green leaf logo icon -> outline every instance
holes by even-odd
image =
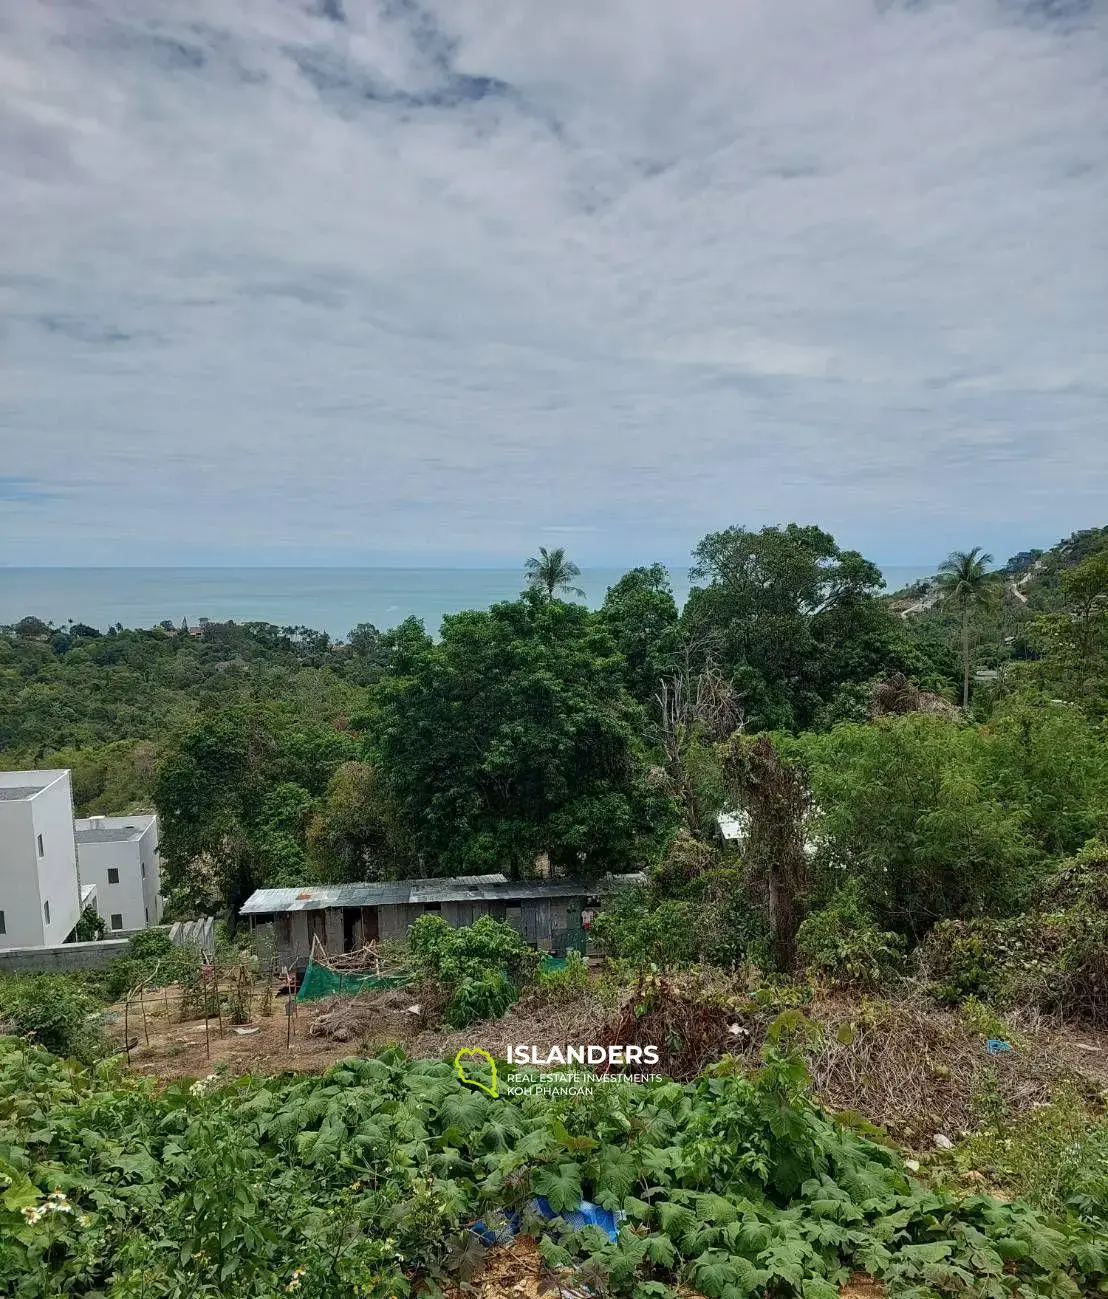
[[[459,1050],[454,1060],[454,1067],[460,1082],[479,1088],[494,1098],[498,1098],[496,1065],[490,1053],[480,1048],[464,1048]],[[486,1063],[491,1073],[491,1084],[489,1085],[475,1078],[467,1076],[465,1069],[466,1061],[478,1058]]]

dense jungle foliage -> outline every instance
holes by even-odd
[[[720,841],[719,812],[751,813],[755,784],[741,749],[755,733],[770,734],[779,762],[802,773],[811,807],[798,810],[809,851],[793,872],[794,928],[852,878],[876,926],[916,943],[936,921],[1015,913],[1049,867],[1108,830],[1105,703],[1108,693],[1108,530],[1092,530],[994,571],[976,551],[918,590],[888,599],[876,567],[817,528],[792,524],[754,532],[736,527],[705,537],[695,551],[694,590],[679,612],[661,565],[631,570],[594,612],[570,600],[574,568],[559,551],[535,561],[520,599],[446,618],[435,640],[412,618],[385,634],[363,623],[341,645],[305,628],[233,623],[139,630],[48,627],[32,616],[0,634],[0,757],[6,766],[69,765],[81,813],[158,808],[170,911],[236,907],[258,886],[502,870],[525,877],[539,869],[584,876],[649,869],[657,901],[701,916],[697,950],[724,962],[758,939],[759,915],[737,914],[782,882],[756,866],[753,840]],[[791,939],[776,930],[769,948],[791,962]],[[968,715],[956,708],[964,678],[973,680]],[[751,830],[773,817],[767,804]]]

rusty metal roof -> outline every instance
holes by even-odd
[[[240,910],[242,916],[349,907],[496,901],[508,903],[533,899],[594,896],[643,881],[643,875],[606,876],[596,880],[511,881],[501,874],[464,877],[357,883],[337,885],[261,889],[252,894]]]
[[[434,900],[446,901],[471,899],[469,888],[493,882],[507,882],[504,875],[484,875],[463,880],[445,879],[426,879],[356,883],[298,888],[274,888],[257,890],[241,908],[240,914],[262,914],[361,906],[404,905],[413,900],[412,894],[422,888],[437,891]],[[445,896],[438,896],[450,891],[451,885],[463,887]]]

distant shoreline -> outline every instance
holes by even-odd
[[[444,615],[474,609],[517,596],[524,586],[523,568],[353,568],[349,567],[150,568],[0,567],[0,624],[11,624],[30,614],[63,627],[69,619],[102,629],[120,622],[128,628],[150,628],[168,619],[177,627],[184,620],[194,626],[202,617],[212,621],[267,622],[280,626],[307,626],[342,640],[356,624],[368,621],[383,631],[414,615],[432,632],[437,630]],[[579,580],[589,607],[599,607],[608,588],[629,570],[625,567],[584,569]],[[934,572],[934,566],[888,566],[883,568],[887,594]],[[687,567],[669,569],[676,600],[683,605],[690,586]]]

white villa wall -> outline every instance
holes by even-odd
[[[30,800],[37,855],[37,839],[41,835],[44,851],[37,859],[39,896],[44,916],[44,940],[47,945],[61,943],[71,934],[81,915],[80,892],[75,841],[70,774],[66,770],[61,777]],[[49,902],[50,922],[45,924],[45,907]]]
[[[5,933],[0,934],[0,950],[42,945],[44,941],[42,912],[38,889],[38,879],[32,816],[29,800],[0,801],[0,909],[4,914]]]
[[[161,923],[163,908],[161,893],[158,848],[158,823],[155,815],[140,840],[140,873],[143,883],[144,906],[148,916],[147,924],[153,926]]]
[[[0,935],[0,950],[65,942],[80,917],[80,897],[73,829],[71,788],[68,771],[45,771],[0,773],[0,788],[15,792],[20,796],[0,799],[0,911],[4,912],[5,932]],[[50,922],[46,923],[44,906],[49,902]],[[42,841],[42,854],[38,849],[39,835]]]
[[[95,884],[97,912],[106,925],[105,938],[121,931],[140,930],[161,922],[160,880],[157,863],[157,822],[155,816],[144,814],[131,816],[87,818],[76,822],[81,877],[83,884]],[[112,930],[112,915],[123,918],[119,930]],[[103,831],[103,837],[87,838],[83,831]],[[108,873],[110,869],[118,870],[118,882],[109,882]],[[106,837],[117,831],[119,838]]]

